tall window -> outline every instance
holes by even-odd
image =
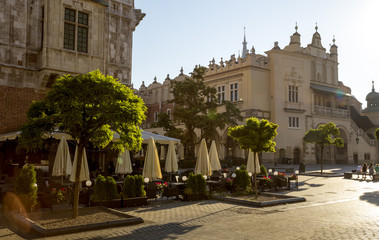
[[[76,50],[79,52],[88,52],[88,14],[83,12],[77,12],[74,10],[66,8],[65,11],[64,37],[64,48],[66,49],[75,50],[75,41],[76,43]]]
[[[217,90],[218,90],[218,102],[221,103],[224,101],[225,101],[225,86],[219,86]]]
[[[289,102],[298,103],[298,87],[296,86],[288,86],[288,98]]]
[[[230,101],[238,101],[238,83],[232,83],[234,84],[230,84]]]
[[[299,117],[289,117],[289,128],[299,128]]]
[[[158,122],[159,118],[158,120],[158,112],[154,112],[154,122]]]
[[[171,109],[167,109],[167,113],[169,117],[169,119],[172,119]]]

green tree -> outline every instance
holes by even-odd
[[[277,136],[277,131],[278,125],[271,122],[265,119],[259,120],[253,117],[247,119],[245,125],[241,125],[229,128],[228,135],[239,143],[241,149],[249,150],[254,153],[254,168],[256,167],[256,153],[263,152],[275,152],[275,147],[276,143],[272,140]],[[256,176],[257,169],[254,169],[254,184],[256,198],[258,193],[257,189],[257,185]]]
[[[376,139],[379,139],[379,128],[377,129],[376,129],[374,134],[375,134]]]
[[[336,138],[332,138],[331,136],[335,137],[339,135],[339,130],[334,123],[330,122],[326,124],[322,124],[316,129],[311,129],[305,134],[304,138],[303,138],[305,142],[310,143],[315,143],[320,149],[321,154],[320,158],[321,170],[321,176],[323,173],[323,156],[324,148],[329,145],[334,145],[338,147],[343,147],[344,145],[343,139],[338,137]]]
[[[43,101],[34,102],[30,107],[27,114],[28,121],[21,129],[22,133],[20,139],[20,144],[29,151],[41,147],[43,143],[43,134],[52,132],[57,128],[61,131],[70,134],[76,141],[78,145],[78,159],[82,159],[84,149],[90,141],[95,147],[103,148],[108,145],[112,140],[111,147],[116,150],[122,151],[126,148],[130,150],[139,150],[142,142],[141,131],[138,126],[145,118],[146,108],[141,98],[134,95],[133,91],[110,76],[105,76],[98,70],[92,72],[75,76],[66,75],[57,80],[49,91]],[[78,217],[79,183],[79,175],[82,161],[77,161],[77,168],[75,180],[73,210],[73,217]],[[113,137],[114,133],[119,134],[119,138],[112,141]]]
[[[173,97],[170,102],[175,104],[173,111],[173,120],[170,120],[168,115],[164,113],[160,114],[158,122],[154,126],[163,128],[167,132],[167,136],[175,137],[181,139],[185,147],[189,150],[187,156],[193,159],[195,146],[198,142],[195,136],[195,129],[200,130],[200,139],[205,138],[214,138],[217,128],[223,129],[228,125],[236,125],[238,120],[242,120],[239,109],[232,102],[224,102],[219,104],[216,95],[216,89],[205,85],[203,76],[205,72],[206,68],[201,66],[196,66],[191,74],[191,77],[187,78],[182,81],[172,81],[170,87]],[[177,128],[174,123],[179,121],[184,125],[184,129]],[[220,107],[221,112],[216,110]]]

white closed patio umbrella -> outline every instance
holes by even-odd
[[[261,172],[260,167],[258,156],[258,153],[255,154],[255,158],[256,158],[254,161],[254,153],[249,150],[248,160],[247,162],[246,171],[249,172],[259,174]],[[255,164],[255,168],[254,170],[254,166]]]
[[[126,148],[125,151],[119,153],[117,160],[115,171],[116,174],[127,174],[132,172],[132,166],[130,157],[130,153]]]
[[[178,163],[177,156],[175,152],[175,148],[174,143],[173,141],[170,141],[168,149],[167,154],[166,160],[165,167],[166,172],[177,172],[178,170]]]
[[[145,178],[154,179],[161,179],[162,175],[160,165],[157,148],[156,147],[155,142],[153,138],[149,138],[151,139],[148,139],[148,143],[143,170],[142,176]]]
[[[79,179],[80,182],[90,180],[90,177],[88,163],[86,155],[85,147],[83,150],[81,169]],[[71,174],[69,179],[71,182],[75,182],[76,171],[77,167],[78,156],[78,146],[76,146],[76,147],[73,166]]]
[[[216,171],[221,170],[221,167],[217,150],[215,141],[213,140],[211,144],[211,146],[209,152],[209,159],[212,171]]]
[[[195,169],[195,173],[198,174],[206,175],[208,176],[212,174],[212,172],[211,165],[210,165],[208,152],[206,144],[205,139],[202,139],[197,156],[197,159]]]
[[[58,146],[58,147],[53,167],[52,172],[52,176],[62,176],[62,182],[63,180],[63,176],[70,175],[72,171],[72,166],[70,154],[68,145],[65,137],[62,137]]]

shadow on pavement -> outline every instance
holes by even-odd
[[[153,211],[157,211],[166,209],[170,209],[174,208],[187,206],[195,204],[202,205],[206,205],[220,203],[217,201],[209,200],[189,201],[174,201],[168,200],[170,201],[161,200],[163,201],[153,201],[149,202],[149,204],[145,206],[136,208],[129,208],[119,209],[120,211],[127,212],[134,211],[137,213],[149,212]]]
[[[377,206],[379,206],[379,191],[374,191],[376,192],[367,192],[360,196],[360,200],[364,201],[368,201],[366,202],[373,204]]]
[[[149,226],[138,229],[132,231],[132,233],[121,236],[106,238],[107,240],[136,239],[154,239],[158,240],[165,239],[181,239],[181,235],[187,234],[189,232],[201,227],[201,225],[184,226],[178,222],[170,223],[159,225]],[[161,230],[164,229],[164,231]],[[95,238],[98,239],[100,238]]]

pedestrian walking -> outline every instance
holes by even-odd
[[[362,180],[366,180],[367,168],[367,163],[364,163],[361,170],[362,170]]]
[[[375,174],[375,170],[374,165],[372,162],[368,168],[368,172],[372,179],[373,179],[373,175]]]

